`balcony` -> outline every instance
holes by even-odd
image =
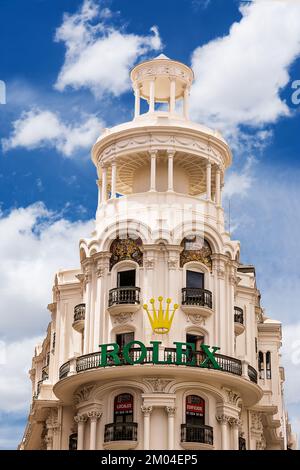
[[[117,315],[121,313],[126,313],[128,314],[136,312],[140,307],[140,287],[119,287],[110,290],[109,293],[108,311],[112,316]]]
[[[196,288],[182,288],[182,303],[181,307],[184,312],[188,315],[196,316],[201,316],[205,318],[209,317],[212,313],[212,292],[206,289]]]
[[[234,327],[235,335],[237,335],[237,336],[241,334],[245,331],[244,320],[243,309],[235,306],[234,309]]]
[[[74,307],[74,318],[73,325],[72,325],[75,330],[79,332],[82,332],[84,328],[85,318],[85,310],[86,306],[83,302],[82,304],[79,304]]]
[[[211,449],[213,445],[213,428],[209,426],[205,425],[197,425],[181,424],[181,445],[186,449]]]
[[[132,423],[113,423],[105,425],[104,440],[104,448],[112,450],[126,450],[133,449],[138,445],[137,439],[137,435],[138,423],[130,422]]]

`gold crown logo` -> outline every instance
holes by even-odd
[[[171,299],[169,298],[166,299],[166,310],[165,312],[162,305],[163,297],[161,296],[158,297],[159,305],[158,311],[155,307],[155,299],[153,298],[149,300],[152,305],[152,316],[149,311],[147,303],[143,305],[144,310],[146,310],[153,332],[160,334],[164,334],[168,333],[171,327],[173,319],[175,312],[178,308],[178,304],[174,304],[172,312],[170,316],[170,309]]]

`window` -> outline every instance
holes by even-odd
[[[127,393],[123,393],[115,397],[114,404],[114,423],[117,424],[128,423],[132,423],[133,421],[133,397],[131,394]]]
[[[258,359],[258,363],[259,377],[260,379],[264,379],[264,356],[262,352],[260,351],[259,350]]]
[[[187,358],[187,362],[191,362],[191,361],[195,360],[197,365],[200,365],[203,361],[203,354],[201,351],[201,346],[204,342],[204,336],[193,334],[188,333],[187,335],[186,333],[186,341],[187,343],[191,343],[195,345],[195,349],[196,353],[195,355],[189,348],[189,352]]]
[[[269,350],[266,354],[266,377],[267,379],[271,379],[271,354]]]
[[[205,421],[205,402],[200,396],[196,395],[188,395],[186,398],[186,408],[185,412],[186,416],[186,426],[199,426],[204,425]]]
[[[195,350],[197,351],[201,351],[201,344],[205,343],[204,342],[204,336],[200,335],[193,334],[187,333],[186,336],[186,341],[187,343],[191,343],[195,345]]]
[[[77,450],[77,433],[74,433],[69,436],[69,450]]]
[[[116,342],[121,350],[122,350],[124,346],[128,343],[132,341],[134,341],[134,332],[128,332],[126,333],[117,334],[116,337]]]
[[[135,287],[136,279],[136,271],[134,268],[133,270],[129,270],[123,271],[118,272],[117,283],[117,287]]]
[[[186,273],[186,287],[189,288],[198,288],[203,289],[204,287],[204,273],[193,271],[187,270]]]

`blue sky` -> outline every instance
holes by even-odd
[[[90,158],[90,148],[102,129],[132,119],[133,97],[128,79],[129,70],[136,63],[164,52],[168,56],[193,66],[196,77],[193,91],[191,112],[193,119],[221,130],[232,146],[234,162],[226,177],[224,204],[226,212],[230,198],[232,237],[241,241],[242,261],[255,264],[266,314],[283,322],[285,335],[283,359],[287,371],[286,394],[290,416],[296,428],[300,431],[300,388],[299,253],[300,210],[299,119],[300,104],[292,102],[293,83],[300,78],[300,1],[264,0],[242,2],[235,0],[118,0],[107,1],[91,0],[0,0],[0,80],[4,81],[7,89],[6,104],[0,106],[0,235],[4,270],[0,275],[0,288],[3,311],[0,322],[0,448],[15,448],[21,436],[29,406],[30,385],[26,375],[35,342],[43,335],[49,319],[45,306],[51,301],[51,284],[54,273],[59,267],[78,266],[78,239],[89,234],[97,203],[96,173]],[[10,357],[9,367],[4,358]]]

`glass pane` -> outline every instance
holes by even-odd
[[[118,283],[117,287],[135,287],[135,283],[136,271],[134,270],[127,270],[129,271],[124,271],[118,272]]]
[[[204,274],[198,272],[187,270],[186,275],[186,287],[189,288],[198,288],[203,289],[204,287]]]

